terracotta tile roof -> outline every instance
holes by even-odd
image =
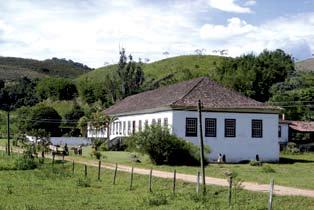
[[[294,130],[301,132],[314,132],[314,121],[289,121],[289,127]]]
[[[172,85],[159,88],[154,90],[148,91],[127,97],[114,105],[105,110],[105,113],[110,115],[141,111],[147,109],[152,109],[166,107],[180,109],[196,109],[199,98],[202,102],[204,109],[248,109],[272,111],[279,111],[278,107],[269,106],[263,103],[256,101],[241,94],[233,90],[227,88],[205,77],[198,78],[182,82]]]

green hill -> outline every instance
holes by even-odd
[[[299,71],[314,72],[314,58],[310,58],[302,61],[297,62],[296,65],[296,69]]]
[[[143,64],[143,69],[145,74],[146,82],[159,81],[167,78],[168,83],[172,83],[184,80],[202,76],[208,76],[212,71],[224,58],[220,56],[206,55],[189,55],[185,56],[181,56],[169,58],[147,64]],[[82,75],[77,79],[80,80],[88,77],[89,78],[96,82],[99,81],[104,81],[107,74],[117,69],[117,65],[111,65],[102,67]]]
[[[41,61],[32,59],[28,59],[12,57],[0,57],[0,79],[7,80],[14,80],[26,76],[30,78],[39,78],[51,76],[57,76],[70,78],[74,78],[82,74],[92,70],[92,69],[87,66],[80,63],[75,62],[71,60],[62,59],[54,58]]]

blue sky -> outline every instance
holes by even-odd
[[[123,47],[136,58],[147,58],[151,61],[162,59],[171,56],[194,54],[196,49],[203,49],[203,54],[216,54],[217,50],[227,50],[228,55],[233,57],[250,52],[258,53],[265,49],[271,49],[281,48],[298,59],[305,59],[311,57],[314,52],[314,0],[162,0],[158,1],[138,0],[7,0],[0,3],[0,55],[40,59],[55,57],[71,59],[95,67],[117,62],[119,47]],[[169,51],[169,56],[163,53]]]

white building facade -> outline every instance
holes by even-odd
[[[250,107],[242,107],[238,108],[230,107],[224,108],[207,106],[206,98],[203,98],[205,102],[202,114],[202,125],[204,144],[209,146],[211,151],[208,157],[210,161],[217,161],[219,154],[224,156],[226,162],[237,162],[257,159],[268,162],[275,162],[279,160],[278,125],[278,112],[272,108]],[[205,77],[201,81],[190,84],[182,85],[186,90],[182,94],[177,94],[174,98],[168,100],[174,100],[176,104],[163,103],[150,109],[148,105],[142,109],[132,107],[126,105],[138,103],[139,98],[143,98],[149,101],[149,97],[144,97],[139,94],[126,99],[108,109],[108,113],[116,117],[116,119],[110,127],[109,135],[111,140],[118,137],[125,137],[131,135],[144,129],[146,125],[159,125],[168,127],[171,133],[195,144],[199,145],[200,134],[198,114],[196,107],[188,104],[188,106],[177,105],[179,100],[183,97],[185,104],[190,103],[197,104],[193,97],[198,95],[204,91],[207,93],[206,86],[211,84]],[[149,93],[148,95],[155,94],[158,96],[167,90],[162,90],[158,93],[157,89],[157,93]],[[181,88],[175,85],[169,89]],[[101,136],[107,137],[106,130]],[[198,88],[202,91],[193,93]],[[242,96],[237,96],[243,100]],[[88,133],[92,134],[92,130]],[[223,91],[230,91],[225,89]],[[142,103],[149,103],[144,101]]]

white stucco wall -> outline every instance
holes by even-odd
[[[279,143],[284,144],[288,143],[289,133],[289,125],[286,123],[279,123],[279,125],[281,128],[281,137],[279,137]]]
[[[164,126],[164,119],[167,118],[168,123],[170,131],[171,131],[171,125],[173,124],[172,119],[173,121],[173,112],[171,111],[165,111],[163,112],[159,112],[143,114],[131,115],[125,116],[121,116],[117,117],[117,118],[111,126],[110,139],[115,139],[113,138],[124,136],[128,136],[132,134],[133,125],[133,121],[135,121],[135,131],[136,133],[139,129],[139,120],[143,121],[142,122],[142,129],[144,129],[145,125],[145,121],[148,120],[148,125],[152,124],[153,119],[155,119],[157,125],[159,118],[161,121],[161,125]],[[102,138],[106,138],[107,136],[106,130],[102,130],[98,132],[89,128],[88,131],[88,137],[91,138],[96,138],[94,137]],[[125,122],[126,128],[125,127],[125,132],[123,132],[123,122]],[[131,126],[129,129],[129,123],[127,122],[130,122]]]
[[[237,113],[205,112],[202,113],[203,123],[204,144],[209,145],[211,149],[209,157],[211,161],[217,160],[219,153],[225,154],[227,162],[238,162],[242,160],[255,160],[257,153],[262,161],[279,161],[278,128],[278,114]],[[187,117],[198,118],[198,113],[194,111],[174,111],[173,116],[173,131],[177,136],[182,137],[198,145],[199,145],[199,128],[198,131],[198,137],[185,137],[185,122]],[[204,128],[205,122],[205,118],[217,118],[217,133],[216,137],[205,137],[205,132]],[[224,120],[229,118],[232,119],[236,119],[236,137],[230,138],[224,137]],[[258,119],[263,121],[263,138],[251,138],[251,119]]]
[[[216,161],[218,157],[219,153],[224,154],[227,162],[238,162],[242,160],[255,160],[257,153],[262,161],[279,161],[278,126],[278,114],[241,113],[215,112],[202,112],[203,124],[204,143],[210,146],[211,150],[209,157],[211,161]],[[185,137],[185,128],[186,118],[189,117],[198,118],[198,113],[195,111],[180,111],[174,110],[172,111],[164,111],[152,113],[142,114],[123,116],[119,116],[113,125],[111,125],[110,139],[122,136],[128,136],[133,132],[128,133],[128,121],[130,121],[132,126],[132,122],[135,121],[135,132],[138,131],[139,120],[142,120],[142,128],[144,128],[145,119],[146,121],[147,119],[150,126],[154,118],[157,124],[158,119],[161,119],[161,123],[163,126],[164,118],[168,118],[168,126],[171,132],[178,136],[190,141],[195,144],[199,145],[199,127],[198,129],[198,137]],[[236,137],[232,138],[228,138],[224,137],[224,119],[236,119]],[[216,137],[205,137],[205,118],[216,118],[217,122],[217,132]],[[251,138],[251,119],[258,119],[263,121],[263,138]],[[95,132],[88,132],[88,137],[96,137]],[[106,132],[102,132],[97,135],[99,137],[106,137]],[[123,134],[123,122],[126,122],[126,132]],[[112,130],[114,126],[116,130]],[[122,126],[120,131],[120,125]]]

